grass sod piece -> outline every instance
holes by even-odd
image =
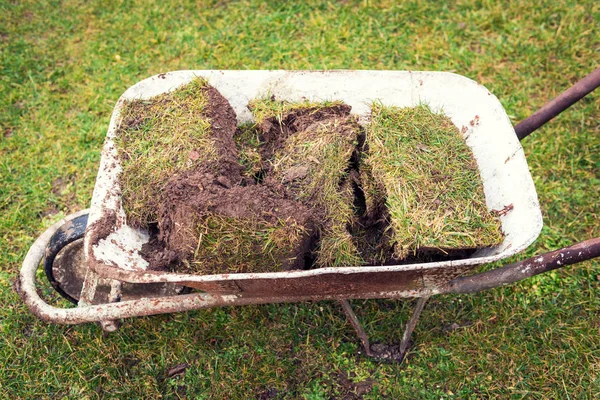
[[[184,261],[182,267],[177,270],[181,272],[190,272],[203,274],[226,273],[250,273],[271,272],[283,270],[286,262],[293,263],[296,256],[295,250],[297,245],[306,234],[306,229],[294,221],[278,219],[275,223],[257,218],[233,218],[221,215],[211,215],[202,219],[197,226],[198,245],[190,262]]]
[[[388,107],[375,102],[372,106],[372,119],[367,129],[366,142],[369,148],[364,162],[375,182],[365,191],[365,197],[373,197],[367,204],[374,204],[384,197],[392,230],[390,235],[395,247],[395,257],[402,258],[421,249],[468,249],[490,246],[502,243],[501,222],[487,210],[483,188],[476,163],[470,150],[454,124],[445,115],[433,113],[427,106],[422,105],[412,108]],[[376,194],[378,186],[384,193],[380,195]]]
[[[352,205],[354,195],[351,187],[346,180],[338,192],[330,191],[324,194],[327,198],[323,201],[330,205],[327,210],[328,219],[321,235],[320,243],[317,252],[316,265],[320,267],[333,267],[356,266],[363,265],[365,262],[357,248],[351,234],[348,230],[349,224],[353,223],[354,215],[354,211]]]
[[[135,99],[125,101],[121,108],[121,121],[117,129],[115,144],[121,161],[122,171],[120,176],[123,204],[130,226],[144,226],[157,220],[157,208],[161,192],[169,177],[179,172],[191,169],[195,166],[217,160],[218,154],[211,138],[210,120],[204,113],[209,101],[204,91],[208,86],[207,80],[196,78],[189,83],[171,92],[162,94],[146,100]]]
[[[353,220],[355,216],[353,208],[353,194],[349,185],[342,184],[347,178],[351,157],[356,148],[359,127],[353,118],[333,116],[314,123],[304,130],[288,137],[282,149],[277,151],[272,161],[272,177],[285,185],[302,202],[322,210],[324,222],[320,234],[320,242],[315,263],[319,267],[335,267],[361,265],[363,261],[358,252],[347,227]],[[330,107],[344,105],[340,102],[306,103],[295,104],[286,102],[279,102],[269,99],[262,101],[255,101],[252,108],[257,114],[257,121],[262,121],[268,118],[275,118],[281,122],[286,113],[310,109],[309,114],[324,111]]]

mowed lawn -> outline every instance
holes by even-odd
[[[160,2],[160,6],[132,1],[29,2],[4,0],[0,4],[0,398],[227,398],[231,399],[424,398],[598,398],[600,394],[600,263],[588,262],[540,276],[518,284],[473,295],[438,296],[429,302],[414,335],[415,345],[403,365],[374,362],[359,354],[359,342],[336,302],[325,302],[228,308],[127,320],[119,332],[105,335],[97,325],[61,326],[42,323],[29,312],[11,287],[21,263],[34,238],[60,217],[88,207],[111,111],[122,92],[141,79],[166,71],[185,69],[370,69],[451,71],[479,81],[499,98],[514,123],[518,122],[600,64],[600,5],[597,1],[429,2],[354,1],[324,2]],[[544,228],[538,240],[519,257],[526,257],[600,235],[600,92],[595,92],[523,142],[544,215]],[[397,342],[414,301],[373,300],[352,302],[374,341]],[[174,376],[172,368],[182,363],[190,366]]]

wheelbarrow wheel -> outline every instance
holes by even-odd
[[[56,231],[48,243],[44,262],[44,268],[45,274],[50,284],[61,296],[74,304],[78,304],[79,298],[87,272],[87,266],[83,249],[85,233],[89,214],[85,213],[69,220]],[[139,284],[123,283],[121,300],[126,300],[167,296],[190,293],[192,289],[181,285],[161,283]],[[110,282],[102,278],[96,290],[96,295],[93,303],[98,304],[106,302],[110,292]]]
[[[73,303],[78,305],[78,287],[80,292],[80,289],[83,283],[84,273],[76,271],[83,260],[83,239],[87,225],[89,214],[85,213],[67,222],[57,230],[50,240],[46,248],[46,256],[44,262],[44,270],[47,278],[52,287],[63,297]]]

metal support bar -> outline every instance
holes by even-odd
[[[120,302],[121,298],[122,286],[122,282],[117,280],[111,280],[111,289],[109,293],[108,300],[109,303],[115,303]],[[114,332],[119,329],[120,325],[121,325],[120,320],[107,320],[105,321],[100,321],[100,325],[105,332]]]
[[[407,349],[413,332],[418,322],[420,315],[424,308],[425,304],[430,297],[422,297],[418,299],[412,314],[406,326],[401,343],[400,344],[399,353],[403,359]]]
[[[412,314],[406,325],[401,341],[399,345],[392,345],[376,344],[371,347],[368,335],[360,323],[348,300],[339,300],[344,312],[357,333],[367,356],[377,359],[400,362],[403,360],[409,345],[412,334],[417,324],[429,296],[418,298],[417,302],[414,307]]]
[[[366,355],[370,357],[373,357],[369,340],[368,336],[359,321],[350,304],[348,300],[344,299],[339,301],[346,316],[356,331],[360,339]]]
[[[599,67],[565,91],[545,105],[533,114],[515,126],[515,131],[520,141],[575,103],[600,86],[600,67]]]
[[[592,259],[600,256],[600,237],[584,241],[568,247],[537,256],[482,273],[471,276],[457,278],[449,282],[436,291],[435,294],[454,293],[472,293],[501,286],[512,283],[546,272],[551,271],[569,265]]]

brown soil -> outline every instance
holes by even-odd
[[[98,244],[100,240],[104,239],[116,230],[118,226],[118,219],[115,210],[103,210],[101,218],[90,225],[86,229],[92,233],[89,239],[90,245],[89,247],[88,260],[95,260],[95,256],[93,254],[92,247]]]
[[[284,270],[304,268],[304,257],[310,253],[311,238],[315,231],[315,213],[295,200],[287,199],[281,193],[265,185],[231,185],[231,178],[223,175],[217,177],[201,170],[194,170],[176,177],[169,182],[165,190],[165,200],[160,211],[157,240],[143,249],[146,257],[154,268],[163,269],[174,262],[189,259],[198,247],[199,236],[198,228],[203,226],[203,218],[214,216],[224,217],[230,220],[261,222],[270,227],[275,227],[278,221],[284,221],[288,225],[300,227],[302,231],[285,250],[281,256],[279,267]],[[213,273],[240,272],[237,265],[231,265],[231,260],[216,257],[209,260],[213,266],[203,272]],[[255,248],[255,254],[261,252],[261,248]],[[187,268],[192,273],[194,268]]]
[[[208,86],[205,90],[207,91],[209,102],[206,113],[211,121],[211,136],[216,146],[219,157],[219,161],[217,164],[210,166],[210,170],[219,172],[218,178],[226,185],[234,185],[242,182],[242,167],[238,161],[238,154],[234,140],[234,135],[237,129],[237,122],[236,115],[229,103],[215,88]]]

